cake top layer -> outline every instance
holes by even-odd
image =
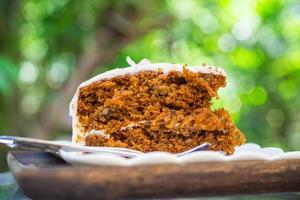
[[[130,66],[131,67],[121,68],[116,68],[114,69],[98,75],[86,81],[81,83],[79,87],[80,88],[90,84],[96,81],[114,78],[115,77],[129,74],[135,74],[142,71],[161,71],[166,74],[167,73],[171,71],[182,71],[184,65],[182,64],[160,63],[151,63],[149,60],[145,59],[142,60],[137,64],[128,57],[127,56],[127,61]],[[202,65],[200,66],[188,66],[188,69],[193,72],[197,73],[210,74],[219,75],[227,77],[227,76],[226,72],[222,69],[215,66],[206,65]]]
[[[194,73],[211,74],[218,75],[222,76],[227,77],[226,72],[222,69],[217,67],[204,64],[200,66],[190,66],[181,64],[163,63],[152,63],[146,59],[141,60],[137,65],[130,57],[127,57],[127,63],[131,66],[123,68],[116,68],[112,70],[99,74],[88,80],[81,83],[77,89],[75,94],[70,103],[69,112],[71,116],[75,116],[77,105],[77,101],[79,89],[92,83],[97,81],[109,79],[119,76],[136,74],[143,71],[160,71],[166,74],[171,71],[179,71],[179,72],[183,71],[184,66],[187,66],[189,71],[196,72]]]

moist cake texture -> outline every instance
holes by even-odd
[[[217,96],[217,89],[226,86],[226,76],[221,73],[204,73],[189,70],[188,66],[181,66],[181,70],[170,70],[166,72],[159,68],[156,70],[142,69],[132,73],[117,74],[108,78],[95,79],[79,87],[71,105],[73,112],[73,141],[79,143],[90,146],[124,147],[145,152],[156,151],[181,152],[208,141],[211,145],[211,150],[220,150],[230,154],[234,152],[234,147],[243,144],[245,140],[244,136],[241,132],[233,123],[227,111],[223,109],[215,110],[211,110],[211,99]]]

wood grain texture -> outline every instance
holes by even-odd
[[[293,192],[300,191],[300,160],[260,161],[246,161],[224,162],[200,163],[181,165],[161,165],[126,167],[72,167],[59,159],[46,153],[11,152],[8,156],[9,165],[18,183],[25,194],[35,199],[108,199],[151,198],[194,197],[249,194],[257,194],[279,192]]]

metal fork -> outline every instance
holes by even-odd
[[[14,136],[8,136],[2,135],[4,136],[0,136],[0,143],[4,144],[8,146],[13,149],[17,149],[31,151],[42,151],[47,152],[54,153],[58,155],[60,150],[71,151],[76,151],[90,153],[108,153],[117,155],[130,158],[143,155],[143,152],[126,148],[115,147],[89,146],[81,146],[73,143],[61,141],[53,141],[31,138],[20,137]],[[193,148],[183,152],[174,154],[179,157],[193,152],[206,150],[210,147],[210,143],[204,143]]]

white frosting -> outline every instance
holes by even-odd
[[[98,75],[86,81],[81,83],[79,87],[83,87],[97,81],[106,79],[110,79],[118,76],[135,74],[142,71],[161,71],[165,74],[166,74],[171,71],[182,71],[183,69],[183,65],[181,64],[160,63],[146,64],[137,64],[131,63],[133,65],[129,67],[123,68],[116,68],[114,69]],[[196,73],[211,74],[219,75],[224,76],[226,77],[227,75],[223,69],[214,66],[210,66],[204,65],[206,66],[189,66],[188,69],[189,70]],[[146,62],[142,60],[143,63],[145,63]]]
[[[147,121],[143,120],[135,123],[131,123],[126,126],[123,127],[119,130],[123,130],[121,131],[126,130],[133,128],[138,127],[142,124],[146,122]]]
[[[69,113],[72,118],[72,142],[76,142],[77,135],[83,138],[88,134],[81,131],[78,125],[78,118],[76,114],[77,110],[77,104],[79,92],[79,89],[92,83],[101,80],[110,79],[118,76],[127,75],[132,75],[142,71],[162,71],[165,75],[171,71],[182,71],[184,65],[180,64],[160,63],[151,63],[146,59],[144,59],[137,64],[129,57],[127,57],[127,61],[130,67],[122,68],[117,68],[98,75],[88,80],[81,83],[77,89],[75,94],[71,101],[69,108]],[[212,74],[224,76],[227,76],[226,72],[222,69],[214,66],[202,65],[204,66],[187,66],[190,71],[197,73],[208,74]],[[78,144],[84,144],[82,141]]]
[[[103,130],[96,130],[94,129],[90,131],[86,134],[85,138],[86,137],[90,135],[96,135],[94,134],[99,135],[107,139],[111,138],[110,137],[110,135],[105,133]]]

